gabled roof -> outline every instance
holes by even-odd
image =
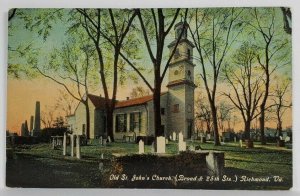
[[[117,101],[115,107],[116,108],[130,107],[131,106],[141,105],[145,104],[153,99],[153,95],[147,95],[149,96],[145,96],[137,98],[129,99],[130,100]],[[90,94],[88,94],[88,97],[92,103],[95,107],[97,109],[105,109],[105,98],[103,97],[98,96]],[[167,93],[168,92],[163,92],[162,91],[161,96]]]
[[[95,107],[97,109],[105,109],[105,98],[103,97],[90,94],[88,94],[88,97]]]

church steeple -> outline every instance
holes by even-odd
[[[169,44],[170,54],[171,55],[174,50],[175,49],[175,53],[174,54],[172,58],[170,63],[169,74],[169,82],[168,87],[176,84],[180,84],[183,82],[190,84],[192,86],[194,86],[194,73],[193,54],[193,48],[195,47],[193,43],[188,40],[187,33],[189,26],[186,22],[178,22],[174,27],[175,33],[175,37],[174,41]],[[180,39],[176,49],[175,48],[175,47],[177,42],[178,42],[179,37]]]
[[[168,94],[169,122],[168,127],[169,131],[173,131],[178,133],[183,131],[184,138],[191,138],[194,132],[194,91],[195,87],[194,80],[194,74],[193,53],[194,44],[188,40],[188,31],[189,25],[185,22],[179,22],[174,26],[175,34],[175,38],[173,42],[169,44],[170,55],[174,54],[171,60],[169,68],[169,73]],[[178,42],[177,48],[175,47]]]

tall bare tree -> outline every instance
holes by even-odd
[[[234,57],[234,62],[232,66],[226,65],[224,70],[226,79],[229,85],[233,92],[233,94],[225,92],[222,94],[230,99],[233,104],[239,111],[243,119],[244,123],[244,130],[246,139],[250,139],[250,132],[251,124],[252,120],[256,118],[259,114],[257,111],[259,103],[264,95],[261,90],[262,80],[262,74],[256,71],[257,67],[255,64],[257,55],[256,52],[257,48],[252,46],[248,43],[244,43]]]
[[[271,77],[274,72],[281,67],[290,63],[290,58],[286,59],[286,57],[290,57],[289,44],[290,43],[289,38],[283,36],[281,31],[277,29],[278,25],[276,22],[276,17],[280,11],[280,8],[276,9],[275,8],[271,9],[254,8],[254,9],[250,11],[252,18],[250,19],[254,21],[249,23],[249,24],[259,36],[260,39],[258,39],[259,43],[258,44],[259,50],[261,47],[261,54],[257,55],[258,62],[261,68],[264,72],[264,78],[263,76],[264,86],[264,92],[262,100],[260,104],[260,117],[259,117],[261,137],[261,144],[266,144],[264,129],[265,129],[265,113],[267,106],[269,96],[270,92],[269,93],[270,87]]]
[[[194,44],[198,53],[201,70],[200,76],[203,81],[210,105],[214,132],[214,145],[220,145],[218,123],[216,100],[216,96],[220,71],[223,66],[226,56],[231,46],[236,39],[240,32],[240,30],[232,30],[236,28],[240,29],[241,24],[238,19],[243,10],[242,9],[228,8],[222,9],[195,9],[191,11],[191,19],[193,24],[190,26],[190,30]]]
[[[291,103],[287,97],[288,92],[289,94],[290,88],[290,79],[288,78],[280,79],[283,76],[277,77],[276,78],[276,83],[274,88],[273,91],[272,99],[275,111],[276,116],[277,126],[278,135],[281,136],[282,136],[282,118],[287,109],[291,107],[292,104]]]
[[[113,128],[113,112],[115,107],[116,101],[116,97],[118,85],[118,65],[120,56],[120,52],[123,46],[125,37],[127,36],[127,34],[136,15],[136,12],[133,10],[120,10],[114,11],[111,9],[106,10],[96,9],[76,9],[79,14],[80,12],[80,22],[82,26],[85,30],[87,35],[92,41],[97,53],[99,66],[100,70],[100,78],[104,93],[105,97],[105,102],[106,120],[107,118],[106,127],[107,133],[110,137],[112,141],[114,141]],[[108,80],[105,74],[105,61],[106,59],[103,50],[103,41],[108,41],[111,45],[113,49],[111,68],[112,72],[112,93],[110,97],[109,93]]]
[[[212,120],[210,108],[209,103],[208,105],[205,101],[205,98],[203,96],[199,96],[196,100],[195,104],[196,114],[196,119],[200,120],[200,121],[205,123],[206,125],[206,133],[211,133],[211,124]]]

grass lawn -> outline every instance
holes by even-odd
[[[82,160],[78,160],[74,158],[62,156],[62,149],[52,150],[50,144],[23,145],[15,148],[13,158],[7,158],[7,186],[16,187],[105,187],[102,182],[105,178],[104,174],[99,171],[99,162],[103,162],[108,172],[111,159],[115,156],[130,154],[134,154],[138,152],[138,144],[128,143],[120,143],[116,142],[105,147],[101,146],[94,141],[90,145],[81,147]],[[215,150],[225,152],[225,169],[224,174],[232,177],[236,175],[239,176],[245,175],[251,177],[255,177],[280,176],[284,182],[276,183],[252,183],[248,182],[242,183],[225,183],[219,182],[207,188],[230,189],[288,189],[292,184],[292,151],[288,149],[276,147],[274,143],[263,146],[256,143],[253,149],[240,148],[237,143],[227,143],[221,146],[215,146],[210,142],[203,144],[197,141],[193,142],[189,141],[187,145],[200,145],[203,150]],[[169,142],[166,149],[168,154],[173,154],[177,153],[177,143],[173,142]],[[145,146],[145,153],[151,153],[151,146]],[[7,151],[8,156],[12,154],[11,151]],[[103,153],[104,159],[100,158]]]

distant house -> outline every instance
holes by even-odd
[[[174,132],[178,133],[182,132],[185,138],[190,138],[194,132],[194,90],[195,86],[194,81],[194,66],[192,58],[192,53],[194,46],[187,38],[187,33],[188,25],[181,22],[175,25],[175,40],[168,45],[170,51],[173,51],[182,28],[184,31],[183,35],[179,43],[175,53],[171,61],[169,69],[169,81],[167,86],[168,91],[161,94],[161,128],[166,136],[170,135]],[[154,123],[153,100],[153,95],[132,99],[128,99],[121,101],[117,101],[113,116],[113,130],[115,139],[122,139],[125,134],[135,132],[136,136],[149,136],[154,135]],[[105,99],[102,97],[89,94],[87,97],[90,110],[90,138],[92,139],[101,136],[106,136],[107,133],[105,129],[106,125],[105,106]],[[85,108],[83,104],[80,102],[73,116],[68,116],[68,122],[73,131],[78,134],[86,134]]]

